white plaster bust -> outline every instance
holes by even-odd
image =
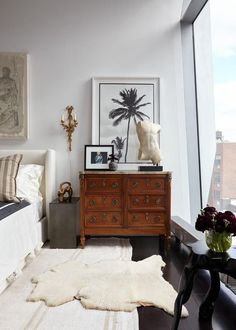
[[[136,126],[136,130],[140,144],[138,156],[139,161],[140,160],[151,160],[154,165],[158,164],[161,160],[161,156],[159,147],[157,139],[157,135],[160,130],[161,130],[161,126],[158,124],[153,123],[149,121],[143,120],[145,121],[139,121]]]

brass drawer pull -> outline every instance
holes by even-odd
[[[161,183],[160,182],[156,182],[155,185],[155,186],[158,190],[161,186]]]
[[[138,186],[138,182],[136,181],[132,183],[132,187],[135,188]]]
[[[119,187],[119,184],[117,182],[113,182],[112,184],[112,188],[115,189]]]
[[[95,216],[91,216],[89,219],[89,223],[96,223],[97,221]]]
[[[94,182],[92,182],[89,184],[89,188],[95,188],[96,187],[96,183]]]
[[[157,206],[158,205],[161,204],[161,198],[157,198],[156,201]]]
[[[117,206],[118,202],[116,199],[113,199],[112,202],[112,206]]]
[[[96,201],[93,199],[91,200],[89,200],[89,205],[91,206],[95,206],[96,205]]]

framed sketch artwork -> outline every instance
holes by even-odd
[[[0,139],[15,139],[19,140],[28,138],[28,106],[27,75],[27,54],[23,53],[0,53]]]
[[[152,77],[120,78],[93,78],[93,101],[92,124],[92,144],[114,144],[114,152],[119,159],[119,169],[137,169],[138,165],[145,163],[151,163],[148,161],[142,161],[138,160],[139,143],[136,131],[136,125],[139,121],[146,120],[160,124],[159,97],[159,78]]]

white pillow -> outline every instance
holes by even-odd
[[[26,200],[31,203],[33,203],[37,201],[42,200],[42,195],[39,189],[40,187],[41,182],[44,169],[44,166],[35,164],[28,164],[24,165],[19,165],[19,170],[16,179],[16,196],[20,198],[24,198]]]

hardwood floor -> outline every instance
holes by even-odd
[[[186,318],[182,318],[179,325],[179,330],[236,330],[236,295],[223,284],[222,283],[220,293],[215,305],[215,309],[212,318],[212,322],[203,322],[198,320],[198,312],[199,306],[205,295],[208,289],[209,281],[209,276],[207,271],[200,271],[195,278],[193,290],[190,298],[186,305],[190,315]],[[164,271],[164,278],[172,284],[174,288],[178,291],[179,280],[183,269],[188,259],[189,251],[183,244],[179,243],[173,238],[169,247],[164,254],[159,248],[159,241],[157,237],[131,237],[130,239],[133,249],[133,254],[132,259],[138,261],[155,254],[161,254],[166,264]],[[173,317],[158,308],[150,307],[138,307],[139,319],[139,330],[167,330],[171,328]]]

